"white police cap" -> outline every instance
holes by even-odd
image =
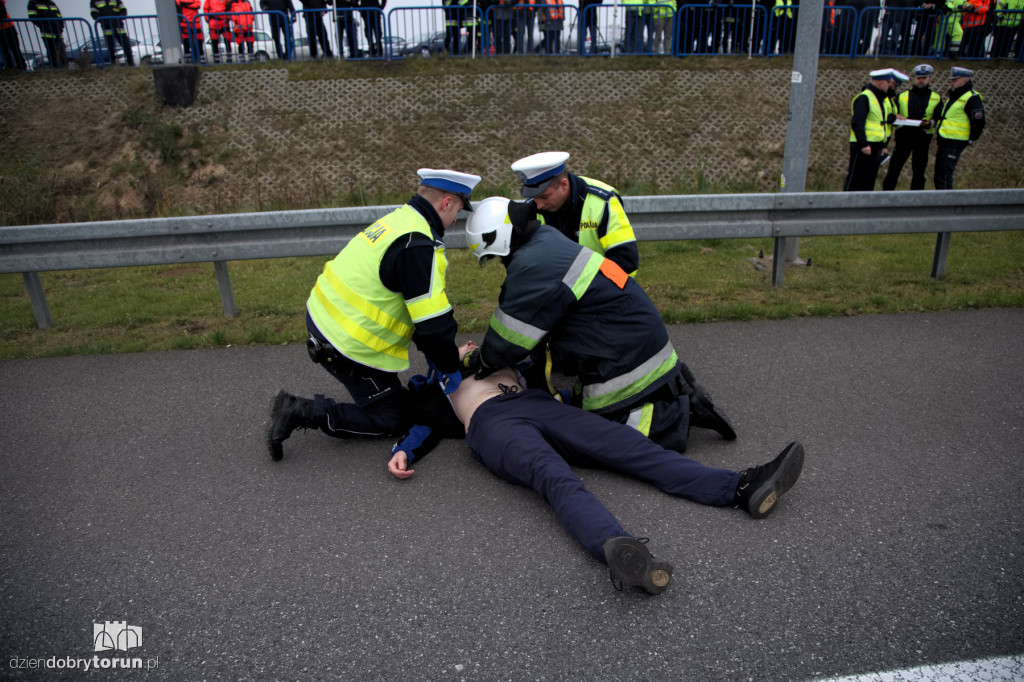
[[[888,68],[886,69],[881,69],[875,70],[870,72],[869,77],[872,80],[889,80],[892,75],[893,69]]]
[[[566,170],[566,162],[571,155],[566,152],[542,152],[518,160],[511,164],[511,168],[521,181],[523,186],[521,190],[522,196],[529,198],[541,194],[550,185],[551,181]]]
[[[972,78],[974,74],[974,71],[963,67],[952,67],[950,79],[953,80],[962,77]]]
[[[912,74],[916,77],[930,77],[934,73],[934,69],[931,65],[925,64],[921,64],[913,68]]]
[[[449,170],[422,168],[416,171],[421,179],[421,185],[431,187],[457,195],[462,199],[466,211],[473,211],[470,202],[470,196],[473,189],[481,180],[481,176]]]
[[[895,81],[899,83],[907,83],[910,79],[910,77],[903,73],[895,69],[891,69],[891,75],[890,79]]]

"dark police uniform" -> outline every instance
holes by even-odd
[[[963,150],[981,136],[986,122],[981,95],[974,90],[973,81],[968,81],[965,85],[949,92],[948,98],[943,108],[937,130],[937,149],[934,173],[935,190],[953,189],[953,178],[956,167]]]

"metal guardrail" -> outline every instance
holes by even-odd
[[[225,315],[236,315],[227,261],[336,254],[354,235],[397,206],[362,207],[63,224],[0,227],[0,273],[23,273],[40,329],[53,325],[38,272],[46,271],[206,262],[214,262]],[[938,233],[931,276],[944,277],[951,232],[1024,230],[1024,189],[899,192],[821,193],[653,196],[624,197],[624,205],[639,241],[788,238],[869,234]],[[447,248],[466,248],[464,222],[459,221],[446,234]]]

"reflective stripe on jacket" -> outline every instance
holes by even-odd
[[[42,38],[57,39],[64,32],[64,21],[57,5],[43,0],[29,0],[27,7],[27,17],[36,24]]]
[[[582,393],[584,410],[611,412],[639,405],[642,400],[673,378],[678,360],[658,311],[640,285],[613,262],[572,241],[551,226],[539,225],[523,246],[515,251],[508,262],[506,278],[481,349],[483,362],[489,366],[510,366],[527,357],[533,349],[547,340],[554,358],[562,363],[565,374],[578,377],[576,391]]]
[[[989,9],[989,4],[988,0],[968,0],[969,4],[974,8],[974,11],[966,11],[962,13],[960,22],[964,29],[979,27],[984,25],[986,20],[986,16]]]
[[[405,205],[380,219],[355,236],[332,261],[328,262],[318,279],[307,302],[307,308],[316,326],[339,352],[357,362],[386,371],[399,372],[409,367],[408,351],[416,323],[439,316],[451,310],[445,291],[446,260],[443,244],[435,241],[433,272],[430,292],[415,300],[405,301],[401,292],[390,291],[381,283],[379,270],[382,258],[393,242],[406,235],[418,232],[433,241],[429,224],[414,207]]]

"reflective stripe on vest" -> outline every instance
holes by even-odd
[[[411,233],[419,233],[433,240],[428,223],[413,207],[406,205],[383,217],[352,238],[336,258],[326,264],[307,302],[307,308],[316,326],[340,353],[360,363],[386,371],[399,372],[409,367],[408,351],[415,323],[446,313],[451,307],[443,290],[447,263],[443,247],[435,245],[434,264],[430,292],[417,299],[405,302],[401,293],[388,290],[380,281],[379,270],[381,260],[393,241]]]
[[[939,136],[946,139],[966,141],[970,139],[970,123],[964,107],[971,96],[979,95],[976,91],[972,90],[962,94],[957,100],[946,107],[937,130]]]
[[[582,407],[586,410],[599,410],[626,400],[638,394],[676,367],[679,361],[676,353],[670,341],[665,347],[632,371],[601,383],[583,385],[582,390]]]
[[[602,255],[610,249],[621,244],[636,241],[635,235],[621,202],[616,195],[607,200],[588,192],[581,213],[578,236],[579,243]],[[616,193],[615,189],[609,185],[594,179],[580,176],[580,179],[588,185],[612,193]],[[609,230],[609,225],[616,225],[615,229]],[[608,213],[607,219],[605,215],[606,209]]]
[[[868,98],[869,106],[869,112],[865,122],[865,135],[868,142],[884,142],[891,134],[891,124],[887,123],[887,119],[892,107],[892,102],[888,97],[884,98],[884,105],[879,102],[872,92],[865,90],[855,97],[851,106],[851,118],[853,114],[853,107],[858,97],[864,96]],[[856,134],[851,128],[850,137],[850,142],[857,142]]]

